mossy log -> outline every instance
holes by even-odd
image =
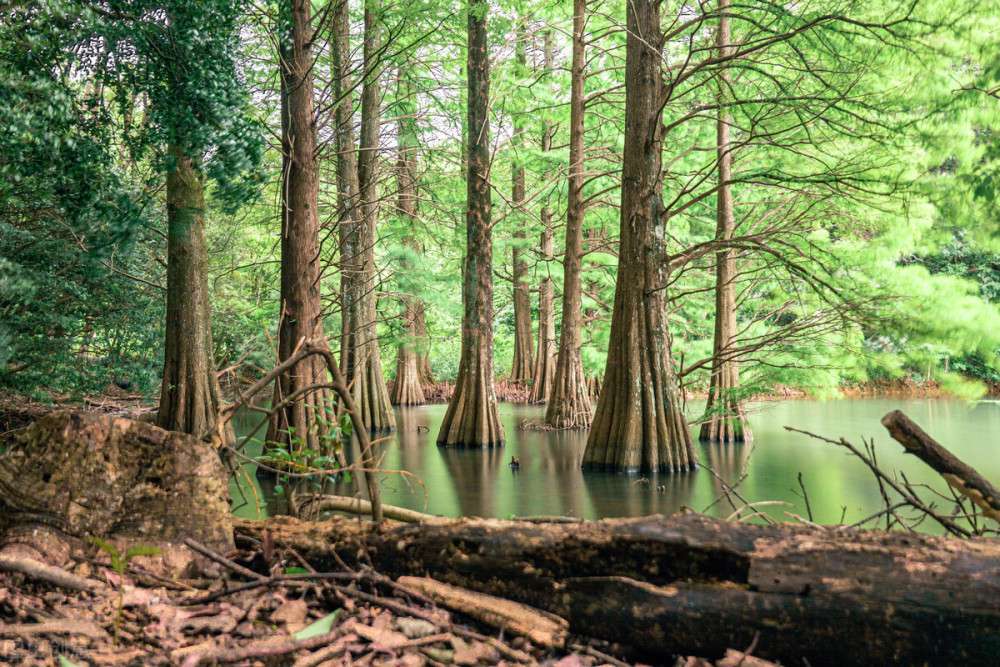
[[[86,411],[65,411],[48,414],[20,433],[13,445],[0,459],[0,544],[6,549],[15,545],[36,552],[24,554],[58,564],[59,553],[68,550],[64,543],[84,537],[134,538],[143,543],[181,542],[186,536],[223,551],[233,546],[227,477],[216,449],[190,435],[167,431],[148,423]]]
[[[565,618],[573,632],[627,645],[641,659],[668,663],[671,654],[722,657],[728,648],[745,648],[757,639],[753,655],[791,665],[948,664],[991,664],[1000,653],[1000,542],[986,539],[960,540],[918,534],[812,529],[801,525],[753,526],[690,515],[544,524],[496,520],[441,520],[377,531],[346,518],[311,524],[280,516],[263,522],[238,521],[236,533],[261,538],[266,527],[278,545],[292,546],[316,568],[338,569],[333,550],[348,563],[358,562],[366,550],[377,570],[392,576],[429,576],[447,583],[521,602]]]

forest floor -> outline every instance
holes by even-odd
[[[205,550],[210,559],[188,577],[162,567],[168,557],[137,558],[130,562],[125,578],[119,578],[103,551],[90,558],[77,553],[66,569],[87,584],[91,591],[69,591],[46,581],[44,576],[0,572],[0,662],[13,666],[132,665],[292,665],[299,667],[346,665],[395,665],[405,667],[449,665],[554,665],[565,667],[631,664],[621,647],[586,637],[568,636],[551,643],[522,636],[438,606],[420,594],[370,569],[317,573],[295,553],[251,541],[227,556]],[[683,656],[664,656],[663,664],[687,667],[763,667],[772,664],[735,650],[718,662]]]
[[[65,590],[42,577],[12,572],[8,562],[0,557],[0,665],[193,665],[206,664],[323,666],[342,665],[394,665],[418,667],[444,665],[557,665],[564,667],[631,664],[627,648],[580,635],[548,644],[506,631],[487,619],[444,609],[400,583],[367,568],[318,573],[297,553],[243,537],[236,552],[213,555],[209,566],[196,569],[164,566],[168,559],[134,559],[125,578],[119,577],[105,553],[79,550],[66,570],[89,582],[86,592]],[[0,394],[0,445],[48,411],[81,405],[68,400],[46,405],[17,396]],[[765,667],[771,664],[735,647],[716,663],[698,657],[666,655],[656,663],[681,667]],[[133,417],[152,411],[145,397],[113,392],[106,396],[82,400],[87,409]],[[124,609],[118,618],[119,598]]]

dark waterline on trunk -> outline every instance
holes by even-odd
[[[407,470],[423,482],[427,491],[409,475],[382,473],[383,502],[435,514],[493,517],[555,515],[589,518],[675,513],[685,506],[703,512],[722,492],[720,481],[707,469],[672,475],[619,474],[580,470],[588,430],[558,431],[518,430],[523,422],[542,422],[545,407],[500,403],[500,414],[508,436],[505,448],[463,449],[437,447],[433,442],[445,410],[444,404],[396,409],[398,429],[384,448],[383,470]],[[1000,402],[985,401],[976,404],[944,399],[857,399],[825,402],[789,401],[749,405],[750,419],[756,438],[752,446],[739,443],[704,443],[698,446],[701,460],[730,484],[738,479],[746,462],[748,474],[739,491],[750,502],[781,501],[790,505],[766,505],[759,508],[778,520],[789,520],[785,512],[806,516],[805,504],[798,495],[797,473],[802,472],[815,520],[820,523],[838,523],[846,506],[846,522],[852,523],[877,511],[881,503],[877,486],[865,466],[838,448],[783,429],[789,425],[835,439],[843,436],[860,447],[862,438],[874,437],[879,463],[884,468],[904,471],[912,483],[929,483],[944,491],[944,481],[891,440],[878,421],[890,410],[900,409],[988,479],[1000,482],[1000,445],[994,435],[1000,431]],[[256,519],[253,497],[244,478],[240,482],[251,504],[245,505],[233,482],[235,515]],[[249,432],[258,416],[244,413],[236,423],[238,437]],[[341,479],[326,490],[330,493],[353,495],[354,485]],[[707,513],[727,518],[733,511],[724,498]],[[703,405],[691,402],[688,414],[700,414]],[[521,462],[517,471],[507,466],[513,455]],[[278,509],[271,502],[261,510],[265,515]],[[267,486],[261,500],[272,494]],[[249,453],[260,451],[257,442]],[[922,529],[935,530],[926,522]]]

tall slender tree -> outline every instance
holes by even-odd
[[[592,409],[581,357],[582,335],[582,298],[583,222],[585,207],[583,194],[585,159],[584,140],[584,90],[585,38],[587,7],[587,0],[574,0],[574,8],[571,82],[570,156],[565,251],[563,264],[564,270],[561,334],[555,373],[545,417],[546,424],[558,428],[577,428],[589,426],[592,418]]]
[[[527,382],[532,378],[533,364],[533,343],[530,296],[528,281],[529,269],[524,245],[527,235],[521,215],[515,215],[516,226],[512,251],[513,268],[514,346],[510,380],[518,382]],[[524,148],[526,132],[522,114],[515,115],[513,145],[515,153],[512,163],[512,191],[511,204],[518,213],[522,213],[526,194],[525,170],[522,157],[516,153]],[[523,30],[523,22],[518,20],[518,30],[515,48],[515,71],[518,78],[524,77],[526,70],[526,35]]]
[[[339,102],[336,117],[338,144],[338,187],[340,194],[341,295],[342,301],[341,365],[343,374],[351,385],[354,400],[366,426],[374,431],[395,428],[395,420],[387,388],[384,381],[376,330],[374,263],[375,228],[378,212],[377,175],[381,68],[379,64],[379,26],[373,1],[366,2],[364,10],[364,78],[362,84],[360,146],[355,157],[350,67],[348,3],[344,0],[334,9],[334,66],[337,82],[335,93]]]
[[[214,361],[208,285],[208,261],[205,234],[204,178],[207,174],[219,184],[218,192],[223,203],[249,199],[252,192],[244,189],[246,170],[254,171],[260,159],[258,136],[247,124],[234,63],[241,6],[231,0],[218,0],[196,5],[178,2],[157,3],[149,10],[162,12],[170,19],[165,22],[137,20],[143,14],[114,6],[101,18],[103,37],[93,41],[123,52],[113,62],[129,61],[134,72],[128,77],[110,76],[117,86],[137,85],[149,101],[150,145],[160,139],[166,142],[168,247],[166,325],[163,376],[157,422],[163,428],[205,436],[213,432],[221,441],[232,441],[235,435],[228,421],[223,432],[218,432],[219,390]],[[203,94],[210,85],[217,95]],[[102,68],[111,60],[105,52]]]
[[[528,400],[533,403],[546,403],[549,399],[555,372],[555,365],[557,352],[555,326],[554,286],[549,270],[554,259],[553,236],[553,213],[547,198],[541,208],[541,218],[542,228],[540,242],[540,254],[544,264],[544,272],[539,283],[538,335],[536,352],[532,374],[532,384]],[[551,75],[554,65],[552,34],[548,29],[543,35],[543,72],[551,94],[553,85]],[[552,120],[546,119],[543,126],[540,149],[544,152],[551,151],[554,132]],[[546,182],[550,182],[552,178],[552,171],[547,171],[543,177]]]
[[[284,0],[279,4],[278,29],[281,106],[282,181],[281,186],[281,303],[278,332],[278,363],[292,356],[304,340],[324,340],[321,301],[318,204],[319,180],[316,152],[317,132],[314,114],[314,102],[311,3],[307,0]],[[330,390],[324,388],[300,395],[308,387],[329,383],[327,369],[322,356],[312,354],[276,380],[272,401],[273,410],[266,441],[287,447],[289,451],[302,448],[320,452],[329,449],[327,425],[332,407]],[[284,405],[294,395],[296,400]]]
[[[199,167],[200,157],[192,146],[173,144],[168,148],[167,199],[168,250],[167,269],[166,332],[160,405],[157,414],[157,425],[168,430],[185,432],[201,436],[215,430],[219,404],[219,388],[213,354],[208,283],[208,261],[205,227],[204,183]],[[223,438],[231,442],[235,437],[230,426]]]
[[[662,77],[663,38],[658,0],[635,0],[627,5],[625,142],[623,155],[620,255],[606,371],[593,423],[584,454],[583,466],[621,470],[688,470],[697,465],[697,455],[681,406],[681,395],[673,365],[666,314],[665,220],[662,216],[662,145],[665,129],[661,118],[668,91]]]
[[[417,255],[420,251],[420,244],[416,237],[417,211],[417,168],[416,113],[415,94],[407,74],[401,71],[398,77],[398,110],[397,131],[398,153],[396,169],[397,175],[397,213],[408,226],[402,243],[409,251]],[[424,320],[425,306],[419,297],[406,292],[402,298],[404,311],[404,337],[398,347],[395,379],[391,394],[391,402],[395,405],[422,405],[425,401],[423,389],[422,366],[427,350]],[[408,274],[410,267],[410,262],[404,259],[401,274]]]
[[[716,255],[715,318],[712,366],[705,421],[700,430],[700,440],[716,441],[751,440],[752,436],[745,409],[737,394],[740,385],[738,361],[733,357],[737,343],[736,320],[736,262],[733,249],[724,245],[734,236],[735,220],[731,181],[732,177],[733,153],[730,137],[731,120],[725,103],[732,80],[727,65],[718,76],[718,112],[717,121],[718,183],[716,239],[722,245]],[[719,24],[717,35],[717,45],[720,61],[728,63],[732,49],[730,19],[727,13],[730,6],[729,0],[718,0]]]
[[[468,141],[466,258],[463,275],[463,313],[462,348],[456,385],[437,439],[438,445],[476,447],[500,446],[504,444],[503,426],[500,422],[494,386],[491,193],[489,183],[489,61],[487,19],[489,6],[487,0],[470,0],[468,7],[468,56],[467,61],[468,83]]]

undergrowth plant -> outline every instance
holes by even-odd
[[[124,578],[127,571],[129,562],[134,558],[140,556],[150,556],[162,553],[160,548],[153,546],[138,546],[128,549],[123,556],[115,546],[106,541],[96,537],[90,537],[86,540],[95,545],[102,551],[109,555],[111,562],[111,566],[118,576],[118,602],[114,625],[114,645],[118,645],[120,623],[122,614],[124,591]]]

